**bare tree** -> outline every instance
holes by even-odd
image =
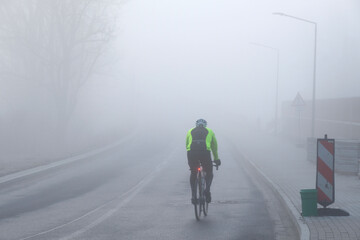
[[[35,84],[44,85],[54,97],[57,111],[57,126],[60,138],[64,138],[68,124],[77,102],[79,89],[90,79],[101,56],[112,37],[116,20],[108,14],[113,1],[98,0],[2,0],[0,6],[0,78],[14,81],[30,81]]]

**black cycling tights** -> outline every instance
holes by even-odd
[[[189,151],[187,152],[188,162],[191,172],[190,179],[190,183],[192,192],[192,196],[194,196],[196,192],[195,180],[196,178],[197,173],[197,169],[199,166],[199,162],[200,160],[202,167],[203,165],[203,169],[206,173],[205,182],[206,180],[206,187],[205,191],[209,191],[210,193],[210,187],[212,182],[213,176],[213,169],[210,151]]]

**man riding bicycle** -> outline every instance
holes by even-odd
[[[196,196],[196,190],[195,181],[198,167],[200,162],[206,174],[205,180],[206,182],[206,187],[205,192],[206,200],[209,204],[211,201],[211,196],[210,187],[212,182],[213,176],[213,168],[210,151],[212,151],[214,159],[214,163],[218,166],[220,166],[221,162],[218,156],[217,147],[217,141],[214,133],[211,129],[207,128],[207,123],[204,119],[200,119],[196,121],[196,127],[189,130],[187,134],[186,141],[186,145],[188,162],[191,172],[190,178],[190,182],[192,193],[192,198],[191,200],[192,204],[196,204],[197,201]]]

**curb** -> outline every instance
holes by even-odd
[[[287,206],[287,210],[292,214],[288,214],[293,217],[292,218],[294,223],[298,230],[300,236],[300,240],[310,240],[310,231],[308,226],[298,210],[296,208],[292,202],[286,194],[280,187],[280,186],[275,183],[253,162],[247,157],[242,153],[242,156],[243,154],[245,160],[255,168],[264,178],[274,189],[281,197]]]

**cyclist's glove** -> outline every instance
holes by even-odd
[[[218,166],[222,165],[221,164],[221,163],[220,159],[216,159],[218,160],[214,160],[214,163]]]

